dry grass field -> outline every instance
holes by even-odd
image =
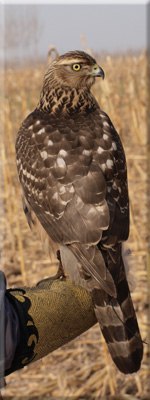
[[[131,250],[131,265],[132,273],[136,278],[136,288],[132,295],[143,339],[150,343],[150,324],[148,316],[149,311],[148,290],[148,285],[150,273],[148,271],[150,260],[148,244],[148,161],[147,114],[148,104],[147,95],[146,72],[147,66],[145,52],[137,56],[119,56],[114,58],[109,56],[102,60],[98,60],[105,72],[105,81],[97,80],[93,92],[103,110],[108,113],[120,136],[125,149],[128,167],[129,192],[130,196],[130,217],[131,225],[128,245]],[[139,399],[143,400],[150,399],[150,383],[149,346],[145,344],[142,366],[138,374],[125,376],[118,371],[111,360],[100,332],[99,325],[95,326],[73,341],[42,359],[12,374],[6,378],[6,386],[2,391],[3,398],[16,400],[31,399],[71,400],[75,399],[132,400]],[[51,266],[49,260],[43,252],[39,238],[34,234],[34,238],[29,229],[22,209],[21,194],[17,174],[15,159],[15,149],[14,145],[17,132],[22,121],[36,106],[41,88],[45,66],[39,66],[38,68],[14,69],[6,69],[5,74],[4,112],[1,117],[1,126],[5,126],[1,138],[1,166],[2,170],[0,219],[1,233],[2,267],[7,277],[8,287],[19,287],[25,285],[33,286],[41,279],[53,274],[57,268],[54,262]]]

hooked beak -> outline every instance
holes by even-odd
[[[103,80],[105,75],[103,70],[100,66],[99,67],[96,63],[93,68],[91,76],[92,75],[94,77],[102,77]]]

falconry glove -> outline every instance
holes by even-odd
[[[20,368],[45,356],[51,352],[67,343],[88,329],[96,323],[96,319],[92,302],[90,295],[83,289],[76,287],[68,280],[64,278],[56,280],[51,279],[42,281],[36,286],[32,288],[27,287],[16,289],[10,289],[6,291],[6,297],[12,306],[18,316],[20,328],[19,340],[11,367],[5,370],[5,376]]]

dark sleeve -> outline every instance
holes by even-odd
[[[0,270],[0,376],[5,376],[5,371],[11,367],[18,344],[19,346],[20,336],[20,329],[19,320],[16,312],[13,306],[10,302],[6,295],[6,281],[4,273]]]

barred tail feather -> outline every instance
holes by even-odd
[[[105,339],[111,356],[118,369],[125,374],[137,372],[140,367],[143,354],[143,345],[139,330],[135,312],[129,290],[128,284],[125,275],[124,268],[122,264],[122,276],[117,286],[117,291],[118,295],[117,299],[113,299],[102,290],[98,289],[93,289],[91,292],[95,307],[95,313],[99,323],[103,335]]]

